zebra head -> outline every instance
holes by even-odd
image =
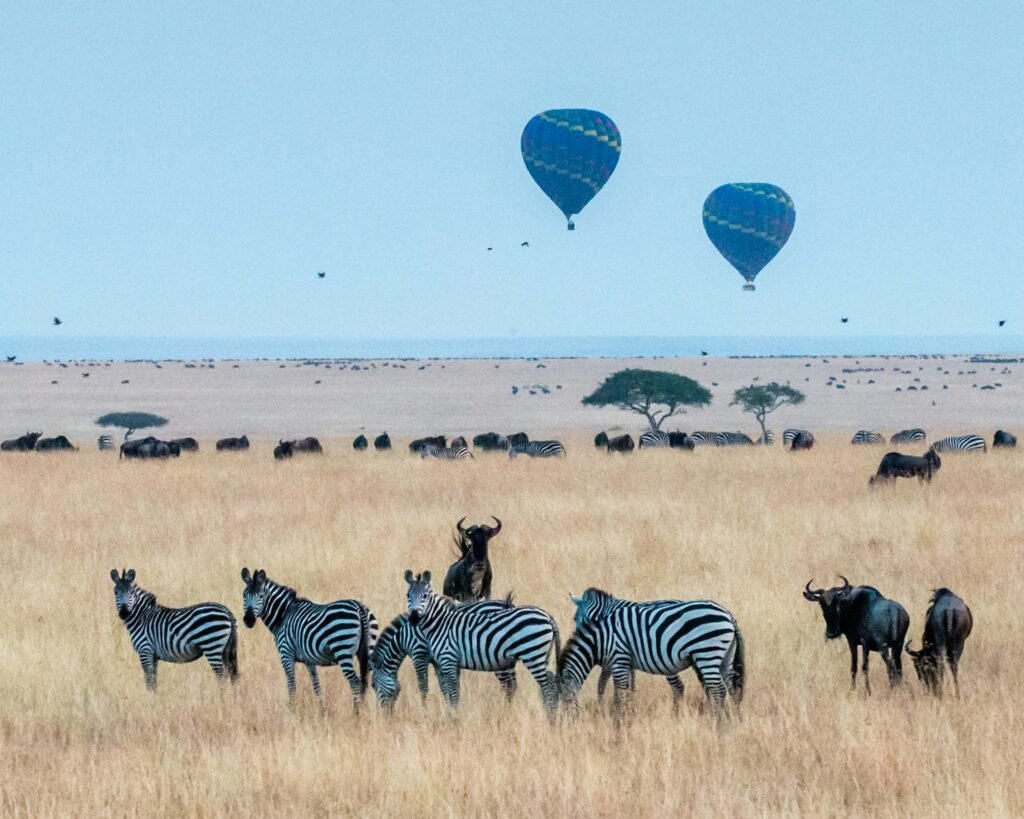
[[[137,604],[139,598],[138,589],[134,584],[136,573],[134,569],[125,570],[119,575],[116,569],[111,569],[110,576],[114,583],[114,590],[115,602],[120,619],[127,620]]]
[[[372,673],[371,685],[377,697],[379,706],[388,714],[392,711],[400,693],[401,687],[398,678],[398,671],[405,656],[405,652],[400,644],[400,630],[405,624],[405,616],[400,616],[382,631],[370,656],[369,662]]]
[[[267,578],[265,570],[259,569],[252,575],[247,567],[241,570],[241,577],[246,584],[243,594],[244,617],[243,621],[248,628],[254,627],[264,608],[267,586]]]
[[[414,576],[411,570],[406,570],[404,577],[409,586],[407,594],[409,622],[415,626],[429,610],[435,595],[430,585],[431,575],[429,570]]]
[[[570,599],[576,607],[575,620],[576,626],[602,618],[608,614],[610,605],[614,600],[613,596],[599,589],[591,587],[586,590],[580,598],[570,594]]]

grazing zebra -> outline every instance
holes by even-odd
[[[539,686],[545,705],[552,720],[557,706],[557,678],[548,668],[548,659],[553,647],[557,666],[560,650],[560,638],[557,624],[552,617],[538,607],[514,606],[497,610],[479,608],[480,604],[460,605],[448,598],[437,595],[430,586],[431,573],[427,571],[415,576],[408,569],[404,576],[409,587],[407,593],[409,621],[423,633],[443,696],[454,709],[459,703],[459,673],[461,669],[497,672],[511,669],[521,660]]]
[[[753,440],[746,435],[740,432],[720,432],[715,434],[715,445],[721,447],[721,446],[742,445],[754,445]]]
[[[653,448],[670,447],[669,433],[661,431],[646,431],[639,436],[639,448]]]
[[[456,460],[461,460],[474,457],[466,445],[455,445],[448,447],[442,447],[435,444],[425,444],[420,451],[421,459],[432,458],[451,461]]]
[[[620,712],[631,687],[635,670],[668,677],[694,666],[715,715],[721,714],[727,691],[739,702],[743,688],[743,639],[733,617],[726,609],[711,601],[654,601],[623,606],[604,617],[579,624],[563,650],[559,665],[560,685],[564,700],[576,706],[578,691],[595,665],[601,665],[611,672],[615,690],[615,711]]]
[[[916,442],[922,442],[926,440],[926,434],[925,429],[917,428],[903,430],[894,434],[890,438],[890,444],[900,444]]]
[[[710,431],[698,431],[690,434],[690,439],[697,445],[716,445],[716,441],[718,433]]]
[[[114,595],[119,617],[126,625],[134,649],[140,659],[147,689],[155,691],[158,661],[187,664],[205,655],[217,678],[222,679],[227,675],[234,683],[238,675],[237,644],[237,626],[234,617],[225,606],[215,603],[204,603],[182,608],[169,608],[157,604],[155,595],[135,585],[136,572],[132,568],[119,574],[115,568],[109,573],[114,583]]]
[[[775,433],[771,430],[766,430],[758,439],[756,443],[759,445],[774,445],[775,441]]]
[[[981,436],[975,435],[963,435],[959,436],[949,436],[933,443],[931,448],[937,452],[986,452],[987,448],[985,440]]]
[[[533,441],[522,444],[510,446],[509,455],[510,459],[514,459],[517,455],[524,454],[532,458],[537,457],[546,458],[550,457],[565,456],[566,452],[564,447],[558,440],[547,440],[543,441]]]
[[[792,444],[794,438],[801,433],[806,433],[809,431],[799,428],[789,428],[784,430],[782,439],[784,448],[789,448]]]
[[[421,630],[412,625],[406,613],[395,618],[380,634],[370,658],[370,665],[372,672],[372,686],[377,696],[378,704],[386,711],[392,711],[401,689],[397,676],[401,665],[407,656],[411,658],[415,671],[421,700],[425,702],[428,692],[428,672],[431,660],[428,644]],[[508,700],[513,697],[517,688],[515,667],[494,672]],[[511,597],[501,601],[485,601],[464,605],[477,606],[477,610],[486,609],[498,610],[512,608]]]
[[[339,665],[352,690],[354,707],[357,712],[364,696],[369,668],[369,656],[377,639],[377,622],[372,612],[361,602],[354,600],[342,600],[324,604],[317,604],[298,596],[295,590],[267,578],[266,572],[261,569],[250,575],[248,568],[242,568],[241,576],[246,585],[243,592],[244,624],[251,629],[260,617],[272,633],[286,675],[289,700],[294,705],[296,688],[294,668],[296,661],[305,664],[316,696],[321,697],[317,666]],[[352,657],[359,659],[360,675],[356,674]]]
[[[856,445],[866,445],[885,444],[885,437],[876,432],[862,429],[855,434],[851,440],[851,444]]]
[[[103,434],[98,437],[97,442],[98,449],[101,451],[112,450],[113,448],[113,440],[111,435],[107,434]]]

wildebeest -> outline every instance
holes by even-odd
[[[923,457],[906,455],[896,452],[889,452],[882,459],[876,473],[869,481],[869,485],[893,481],[898,477],[910,478],[916,476],[922,481],[930,481],[932,477],[941,467],[941,459],[933,449],[929,449]]]
[[[509,443],[506,437],[495,432],[489,432],[475,435],[472,440],[474,448],[484,452],[502,452],[507,451],[509,447]]]
[[[390,438],[386,432],[385,432],[375,438],[374,443],[374,449],[380,451],[385,450],[389,450],[392,448]]]
[[[160,441],[151,435],[143,439],[125,441],[120,448],[120,458],[153,459],[163,459],[171,457],[177,457],[180,453],[180,449],[176,443]]]
[[[464,436],[458,436],[452,440],[449,446],[452,448],[468,448],[467,442]]]
[[[185,438],[174,439],[167,443],[172,443],[178,446],[180,452],[199,452],[199,447],[198,442],[193,437],[183,437]]]
[[[219,452],[223,450],[230,451],[248,450],[249,446],[249,441],[246,434],[238,438],[231,437],[218,440],[216,444],[216,448]]]
[[[848,580],[840,575],[844,583],[841,587],[811,590],[809,580],[802,595],[808,600],[819,603],[826,625],[825,637],[829,640],[845,636],[851,653],[851,687],[855,689],[857,669],[857,647],[861,645],[863,657],[862,669],[867,693],[871,693],[868,671],[869,652],[874,651],[880,653],[886,665],[890,685],[895,686],[902,681],[902,651],[910,617],[900,604],[886,598],[875,588],[868,586],[851,586]]]
[[[36,451],[44,452],[49,451],[77,451],[77,447],[72,444],[67,437],[61,435],[51,438],[40,438],[36,444]]]
[[[635,448],[635,443],[633,438],[628,433],[614,438],[609,438],[605,448],[608,453],[615,452],[623,453],[632,452]]]
[[[509,443],[509,447],[523,446],[529,443],[529,438],[526,432],[519,432],[506,436]]]
[[[294,453],[323,454],[323,449],[319,441],[316,437],[308,437],[291,442]]]
[[[447,441],[446,436],[442,435],[417,439],[408,444],[410,453],[415,454],[421,453],[424,447],[428,445],[432,445],[441,448],[447,447]]]
[[[368,449],[368,441],[365,435],[361,434],[353,440],[352,446],[355,451],[363,451]]]
[[[680,431],[672,431],[668,433],[669,437],[669,444],[670,448],[692,450],[696,447],[694,442],[687,433]]]
[[[609,438],[606,431],[601,431],[594,437],[594,444],[596,448],[607,449]]]
[[[944,662],[948,663],[953,678],[956,695],[959,699],[958,664],[963,652],[965,640],[971,633],[973,626],[973,616],[970,609],[963,600],[946,587],[934,590],[925,618],[925,625],[922,638],[923,648],[917,652],[910,649],[910,641],[906,645],[906,650],[913,660],[918,679],[934,695],[941,696],[944,671]]]
[[[789,451],[811,450],[814,445],[815,441],[813,434],[807,430],[797,430],[791,440]]]
[[[0,450],[5,451],[11,451],[28,452],[34,450],[37,442],[43,433],[40,432],[27,432],[26,434],[15,439],[7,440],[0,443]]]
[[[273,459],[280,460],[293,457],[293,448],[295,444],[295,441],[286,441],[279,439],[279,444],[273,449]]]
[[[443,586],[444,595],[462,602],[472,602],[490,599],[493,574],[488,554],[489,541],[500,533],[502,525],[498,518],[492,516],[497,524],[493,527],[484,524],[463,528],[464,517],[457,522],[457,533],[455,537],[455,544],[460,553],[459,559],[449,567]]]
[[[995,448],[1015,448],[1017,444],[1016,436],[1003,430],[998,430],[994,435],[992,447]]]

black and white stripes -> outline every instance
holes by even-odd
[[[926,433],[924,429],[920,428],[912,428],[903,430],[894,434],[890,438],[890,444],[900,444],[918,442],[922,442],[926,440]]]
[[[950,436],[939,440],[933,443],[931,448],[937,452],[986,452],[987,448],[985,440],[981,436],[972,434],[970,435]]]
[[[856,432],[851,440],[851,444],[856,445],[872,445],[885,443],[885,438],[880,434],[874,431],[862,429]]]
[[[525,444],[515,445],[509,448],[509,456],[511,460],[519,455],[524,454],[532,458],[546,458],[564,456],[566,453],[564,446],[558,440],[546,440],[544,441],[532,441]]]

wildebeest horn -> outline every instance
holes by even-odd
[[[810,579],[805,586],[804,595],[806,599],[814,601],[820,599],[823,590],[811,590],[810,584],[814,578]]]
[[[851,585],[847,578],[841,575],[837,575],[844,581],[844,585],[841,589],[845,591],[851,587]]]
[[[460,534],[465,534],[467,530],[462,526],[462,525],[466,518],[466,516],[462,517],[457,523],[457,529]]]
[[[906,653],[913,657],[920,656],[920,651],[916,651],[911,650],[910,646],[912,641],[907,641],[905,648]]]
[[[497,517],[492,515],[492,518],[496,521],[496,526],[490,529],[489,533],[489,537],[494,537],[501,531],[502,525],[501,521]]]

